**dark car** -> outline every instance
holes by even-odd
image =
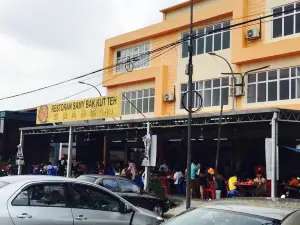
[[[237,225],[293,225],[300,224],[300,201],[295,199],[249,198],[236,198],[232,199],[225,199],[199,203],[194,207],[191,208],[176,216],[164,223],[164,225]]]
[[[127,179],[122,177],[102,175],[94,175],[88,174],[90,175],[80,175],[77,179],[94,183],[106,188],[116,193],[134,205],[150,210],[154,212],[159,216],[161,216],[168,211],[170,206],[168,198],[162,198],[145,192],[133,182]]]

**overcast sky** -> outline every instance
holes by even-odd
[[[1,0],[0,5],[0,75],[1,81],[0,98],[42,87],[102,68],[103,64],[104,43],[105,39],[162,21],[162,15],[159,10],[186,0],[67,0]],[[15,110],[28,108],[52,102],[81,91],[88,87],[73,82],[25,96],[7,100],[0,101],[0,110]],[[102,82],[101,72],[96,75],[89,76],[94,78],[86,81],[96,85]],[[72,98],[77,99],[97,96],[95,89]]]

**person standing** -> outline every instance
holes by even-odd
[[[136,172],[136,166],[134,162],[130,160],[129,161],[128,171],[131,173],[131,179],[134,180],[135,180]]]
[[[58,175],[61,176],[65,176],[65,173],[67,165],[67,156],[65,154],[60,158],[62,159],[58,161]]]
[[[180,169],[178,168],[176,168],[176,171],[173,177],[174,181],[174,186],[175,184],[178,193],[181,193],[182,182],[184,181],[184,176]]]

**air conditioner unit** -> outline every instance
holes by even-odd
[[[248,40],[252,40],[259,39],[260,37],[260,29],[258,28],[250,28],[252,29],[248,29],[246,35],[246,39]]]
[[[167,102],[171,102],[175,100],[174,94],[170,92],[166,92],[164,95],[164,101]]]
[[[241,96],[245,95],[244,94],[243,91],[243,87],[241,86],[235,86],[235,95],[236,97]],[[230,90],[230,95],[232,98],[233,94],[233,87],[231,87]]]

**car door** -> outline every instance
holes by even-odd
[[[121,201],[118,197],[102,189],[95,186],[79,183],[74,182],[69,185],[71,195],[73,196],[74,200],[72,204],[72,210],[74,221],[74,225],[128,225],[130,221],[131,213],[122,213],[125,203]]]
[[[117,179],[120,192],[121,197],[122,197],[134,205],[139,206],[145,208],[144,206],[145,204],[144,200],[141,195],[141,191],[139,187],[132,182],[128,180],[124,179]]]
[[[70,207],[68,207],[66,195],[66,188],[67,184],[63,182],[40,182],[38,183],[33,183],[25,186],[8,201],[8,209],[12,219],[15,225],[35,225],[39,224],[48,225],[73,225],[73,219],[72,212]]]

